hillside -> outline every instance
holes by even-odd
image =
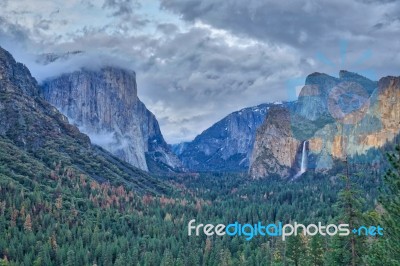
[[[165,186],[144,172],[122,161],[99,147],[92,145],[89,138],[83,134],[74,126],[68,123],[68,119],[55,108],[39,96],[39,86],[26,67],[16,62],[8,52],[0,47],[0,143],[2,147],[0,151],[1,157],[1,172],[16,179],[20,176],[28,182],[39,181],[50,177],[54,165],[62,164],[74,169],[79,173],[94,179],[101,183],[108,182],[118,185],[123,184],[137,191],[152,193],[164,192]]]

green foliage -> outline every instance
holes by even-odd
[[[287,239],[286,255],[289,260],[294,263],[294,265],[298,266],[299,265],[303,265],[306,257],[306,244],[304,239],[303,239],[301,234],[297,234],[297,235],[292,236]]]
[[[142,193],[141,189],[135,190],[127,182],[98,182],[63,160],[43,163],[30,154],[15,147],[12,143],[3,140],[0,152],[1,160],[8,164],[0,164],[0,251],[0,258],[8,258],[1,262],[17,265],[180,265],[321,265],[340,261],[344,265],[349,262],[348,251],[344,250],[345,238],[338,239],[327,237],[306,237],[299,235],[283,241],[278,237],[254,237],[250,242],[241,237],[208,237],[204,235],[188,238],[187,233],[187,222],[193,218],[200,223],[228,223],[236,221],[243,223],[254,223],[260,221],[267,223],[296,221],[300,223],[330,222],[350,218],[349,213],[360,214],[371,207],[375,196],[376,178],[367,176],[362,178],[350,177],[352,184],[369,193],[366,203],[360,201],[354,202],[354,194],[346,192],[346,182],[340,182],[338,177],[328,178],[316,175],[305,175],[294,182],[273,178],[266,180],[250,180],[245,175],[222,173],[185,174],[160,177],[158,184],[168,183],[174,189],[167,194]],[[346,202],[352,202],[353,212],[346,212]],[[13,162],[7,158],[6,153],[13,153]],[[338,258],[331,260],[330,254],[336,254]],[[27,223],[28,214],[31,221]]]
[[[323,265],[324,261],[325,247],[324,248],[325,242],[322,236],[318,235],[315,236],[311,237],[309,244],[308,255],[309,253],[309,264],[315,266]]]
[[[400,146],[396,146],[396,153],[389,153],[388,156],[392,168],[388,170],[384,177],[385,186],[380,199],[380,204],[376,207],[377,211],[369,214],[371,220],[376,221],[381,224],[384,229],[384,237],[376,239],[371,239],[368,255],[365,256],[364,260],[367,265],[400,265],[400,181]]]
[[[357,228],[363,224],[362,207],[364,203],[361,192],[355,188],[355,184],[351,181],[349,176],[342,176],[345,186],[339,193],[339,197],[336,205],[339,211],[339,215],[337,217],[339,223],[344,223],[349,224],[349,229]],[[365,251],[365,239],[361,236],[356,236],[352,233],[347,236],[341,236],[337,235],[333,237],[330,246],[330,251],[328,254],[327,264],[331,265],[359,265],[361,261],[362,256]]]

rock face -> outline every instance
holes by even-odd
[[[64,133],[80,142],[83,146],[89,146],[90,142],[88,137],[80,133],[76,127],[69,125],[66,117],[61,114],[52,106],[39,97],[39,87],[36,81],[31,75],[29,70],[22,64],[16,62],[10,53],[0,47],[0,91],[1,95],[0,108],[0,135],[11,139],[18,145],[28,150],[37,150],[45,141],[42,137],[44,134],[56,137]],[[48,120],[48,123],[35,123],[35,120],[41,121],[39,119]]]
[[[10,53],[0,47],[0,91],[6,93],[15,93],[22,94],[28,96],[34,97],[38,95],[38,86],[36,81],[31,75],[29,70],[23,64],[16,62]]]
[[[400,77],[387,77],[375,82],[351,72],[341,71],[338,78],[331,77],[325,74],[317,73],[311,74],[307,79],[294,108],[273,111],[281,114],[272,116],[272,112],[257,132],[249,172],[253,178],[261,178],[276,174],[285,177],[292,175],[299,167],[299,151],[302,142],[307,141],[308,167],[313,168],[317,171],[323,171],[331,169],[335,159],[344,160],[347,156],[356,160],[370,156],[366,161],[372,162],[377,154],[370,151],[377,151],[387,143],[393,141],[400,131]],[[279,128],[275,126],[277,121],[285,121]],[[273,121],[272,117],[279,117]],[[289,126],[287,121],[292,121]]]
[[[249,161],[254,141],[256,129],[261,125],[264,120],[269,108],[275,104],[263,104],[258,106],[244,109],[230,114],[200,134],[191,142],[174,145],[173,149],[182,161],[186,168],[197,171],[247,171],[249,165]]]
[[[80,132],[76,126],[69,124],[67,117],[62,114],[53,106],[40,97],[38,84],[24,65],[17,63],[9,53],[0,47],[0,149],[6,149],[12,152],[7,155],[12,158],[6,162],[0,161],[1,167],[10,178],[20,179],[24,177],[22,182],[28,182],[28,179],[49,178],[50,171],[58,164],[75,169],[78,174],[88,175],[100,182],[110,182],[116,184],[124,184],[133,189],[151,193],[162,189],[159,182],[140,170],[120,160],[111,154],[96,146],[92,145],[88,136]],[[30,171],[21,171],[25,168],[29,167]],[[23,165],[19,165],[22,161]]]
[[[281,176],[289,174],[290,169],[294,162],[300,141],[293,137],[291,126],[292,123],[290,113],[287,107],[276,107],[271,109],[263,125],[258,129],[250,163],[250,172],[251,176],[257,178],[272,174],[275,174]]]
[[[90,137],[91,141],[109,151],[123,160],[145,171],[174,170],[180,168],[181,164],[175,155],[171,152],[162,135],[157,121],[155,117],[138,98],[137,93],[136,77],[134,72],[116,68],[106,67],[98,71],[83,70],[61,76],[44,82],[41,93],[45,99],[55,106],[86,134]]]
[[[331,100],[333,100],[332,94],[337,90],[333,91],[331,90],[340,84],[344,86],[346,91],[352,87],[350,86],[356,84],[362,88],[360,93],[364,93],[369,96],[377,86],[377,82],[372,81],[355,73],[341,70],[339,74],[339,78],[332,77],[323,73],[314,73],[308,76],[306,79],[305,85],[300,92],[296,108],[296,114],[308,120],[315,121],[323,117],[330,117],[332,114],[330,108]],[[351,105],[344,105],[345,111],[350,112],[348,108],[352,108]]]

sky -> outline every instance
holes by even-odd
[[[207,0],[0,0],[0,45],[12,53],[16,59],[29,67],[33,76],[40,81],[82,68],[97,68],[108,64],[136,71],[139,97],[156,116],[166,141],[172,144],[191,140],[197,135],[233,111],[267,102],[294,100],[307,75],[317,71],[336,76],[341,69],[357,72],[376,80],[383,76],[400,76],[400,2],[396,0],[296,0],[277,1],[271,0],[227,0],[223,1]],[[37,62],[37,56],[46,53],[62,54],[74,51],[85,52],[45,66]]]

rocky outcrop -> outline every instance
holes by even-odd
[[[73,168],[77,175],[87,175],[100,182],[108,182],[118,185],[125,184],[128,188],[145,193],[162,192],[165,186],[144,172],[120,160],[108,152],[96,146],[92,145],[88,136],[80,132],[76,126],[70,124],[66,116],[62,114],[53,106],[42,98],[39,94],[39,87],[35,79],[31,76],[29,71],[24,65],[17,63],[9,53],[0,47],[0,143],[1,149],[7,148],[7,151],[2,150],[2,156],[6,151],[9,157],[6,162],[0,161],[0,167],[9,178],[14,178],[24,184],[29,184],[30,187],[41,179],[42,184],[48,184],[46,178],[56,178],[57,173],[50,174],[55,165],[59,165],[61,171],[66,171]]]
[[[335,122],[323,127],[315,133],[313,140],[320,140],[322,149],[311,149],[310,152],[315,158],[315,167],[317,171],[321,171],[332,168],[332,160],[337,159],[344,160],[346,156],[352,157],[357,160],[357,156],[364,155],[371,149],[378,150],[389,142],[393,141],[400,131],[400,93],[399,78],[391,77],[387,77],[380,80],[371,95],[364,91],[352,96],[352,99],[356,99],[360,101],[358,108],[345,112],[336,118]],[[373,157],[368,159],[373,162]]]
[[[352,156],[356,154],[362,154],[371,148],[378,148],[393,140],[399,134],[400,126],[400,77],[387,77],[381,79],[378,84],[378,87],[366,102],[365,107],[359,109],[355,112],[347,114],[337,127],[337,132],[332,150],[332,154],[336,157],[342,158],[346,154]]]
[[[0,47],[0,88],[1,92],[12,92],[25,95],[34,97],[38,95],[38,86],[36,80],[31,76],[30,72],[27,67],[20,63],[16,62],[10,53]]]
[[[16,62],[10,53],[0,47],[0,91],[1,95],[0,102],[0,135],[11,139],[18,145],[29,151],[35,151],[41,147],[45,141],[43,135],[56,137],[65,134],[73,138],[87,148],[90,144],[89,138],[85,135],[79,132],[77,128],[69,124],[67,118],[61,114],[52,106],[39,97],[39,87],[36,80],[32,77],[29,70],[22,64]],[[37,122],[43,120],[42,123]]]
[[[337,106],[334,101],[337,93],[342,92],[338,89],[346,90],[344,93],[348,93],[350,88],[350,92],[354,97],[355,93],[362,95],[364,93],[367,97],[372,94],[378,83],[368,79],[358,74],[342,70],[339,74],[339,78],[332,77],[323,73],[315,73],[311,74],[306,78],[305,85],[300,92],[296,107],[296,114],[310,121],[315,121],[324,117],[331,117],[334,111],[333,108]],[[343,103],[340,107],[345,109],[343,111],[347,113],[351,112],[351,108],[357,108],[357,106],[353,106]],[[359,91],[354,92],[357,88]]]
[[[180,168],[180,162],[175,155],[171,152],[162,135],[157,121],[155,117],[138,98],[135,72],[113,67],[105,67],[98,71],[84,70],[78,71],[45,81],[42,87],[41,93],[45,99],[55,106],[86,134],[90,137],[91,141],[109,151],[123,160],[143,170],[156,171],[160,169],[169,170],[176,170]]]
[[[275,107],[270,109],[270,111],[263,125],[258,129],[250,163],[250,175],[254,178],[264,177],[272,174],[282,176],[286,176],[290,174],[290,169],[294,162],[300,142],[300,141],[293,137],[291,126],[292,123],[290,113],[288,109],[284,107]]]
[[[275,104],[263,104],[258,106],[243,109],[239,111],[230,114],[200,134],[191,142],[178,144],[173,146],[174,151],[182,161],[186,168],[197,171],[247,171],[249,165],[250,157],[255,137],[256,129],[261,125],[264,120],[269,108]]]
[[[339,82],[338,79],[322,73],[313,73],[306,78],[305,85],[300,92],[296,106],[296,114],[311,121],[314,121],[321,117],[325,116],[329,116],[329,113],[327,103],[330,88],[334,87]]]
[[[317,73],[312,74],[306,79],[306,83],[301,92],[297,103],[288,116],[288,110],[278,110],[285,119],[285,125],[278,130],[268,123],[274,123],[269,116],[258,132],[254,146],[251,165],[249,171],[253,178],[267,177],[276,173],[285,178],[292,174],[299,166],[299,150],[302,142],[307,140],[308,168],[313,168],[317,171],[324,171],[333,168],[335,160],[342,160],[350,156],[354,161],[361,157],[371,163],[379,152],[379,149],[389,142],[394,140],[400,130],[400,94],[399,77],[386,77],[377,82],[372,81],[357,74],[345,71],[341,71],[338,78],[331,77],[325,74]],[[292,143],[296,143],[297,148],[289,148]],[[274,147],[284,146],[273,153]],[[292,121],[289,127],[286,121]],[[372,158],[366,158],[367,153]],[[273,135],[270,131],[278,133]]]

